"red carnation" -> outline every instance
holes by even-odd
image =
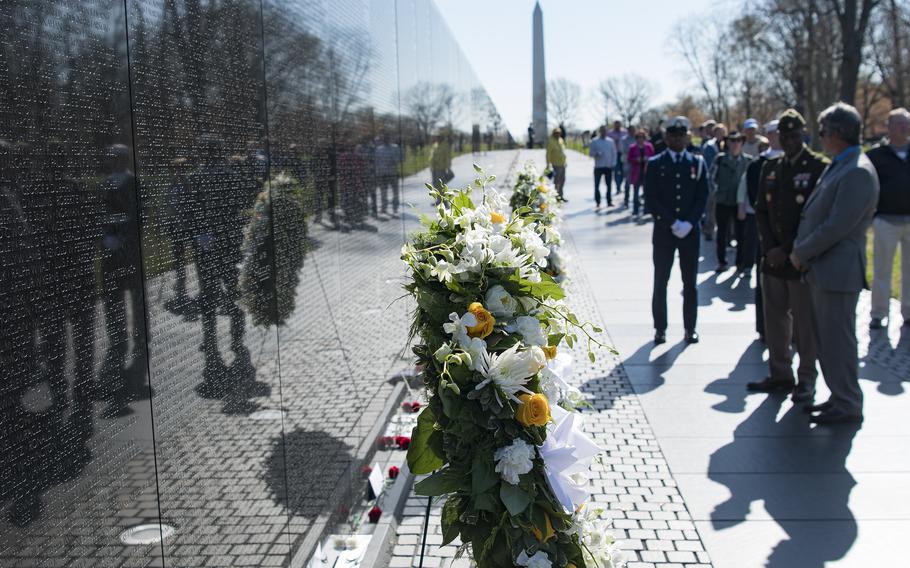
[[[403,450],[407,450],[411,441],[410,437],[402,436],[398,436],[395,438],[395,442],[399,448]]]
[[[406,401],[401,403],[402,409],[406,412],[413,412],[412,403]]]
[[[394,438],[390,436],[381,436],[377,441],[377,445],[380,450],[386,450],[396,442]]]
[[[400,473],[400,469],[396,466],[391,466],[388,471],[388,477],[391,479],[396,479]]]
[[[362,476],[367,479],[372,472],[372,467],[371,467],[367,465],[363,465],[361,469]]]
[[[420,410],[421,406],[420,402],[416,401],[411,403],[411,412],[414,413],[418,412]]]
[[[369,521],[370,523],[374,524],[378,523],[382,513],[382,509],[378,507],[374,506],[368,513]]]

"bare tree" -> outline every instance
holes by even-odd
[[[840,26],[842,46],[843,46],[840,61],[840,99],[853,105],[855,101],[863,50],[865,45],[868,26],[874,11],[880,0],[827,0],[831,8],[835,13]]]
[[[671,50],[685,61],[694,81],[702,93],[712,115],[719,120],[728,121],[732,82],[731,59],[725,49],[729,41],[729,33],[725,23],[715,18],[696,17],[684,20],[676,24],[668,44]]]
[[[871,40],[875,65],[883,85],[894,106],[905,106],[910,104],[910,6],[900,3],[896,0],[887,0],[886,5],[878,12]]]
[[[435,131],[441,120],[446,120],[450,126],[455,117],[455,93],[451,86],[444,84],[436,84],[424,81],[416,84],[407,91],[404,97],[404,105],[408,115],[414,122],[417,127],[420,144],[426,144],[429,140],[430,135]]]
[[[578,84],[563,78],[558,78],[548,82],[547,89],[547,105],[549,116],[558,123],[568,127],[572,125],[577,115],[581,97],[581,89]]]
[[[605,118],[612,111],[620,116],[624,124],[632,124],[649,106],[656,92],[657,88],[653,82],[637,74],[626,74],[619,77],[615,77],[603,80],[597,88],[604,104]]]

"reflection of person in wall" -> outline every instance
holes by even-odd
[[[347,226],[344,230],[363,228],[366,211],[366,190],[369,186],[369,180],[365,178],[369,167],[369,176],[372,177],[372,166],[368,166],[367,158],[368,154],[359,144],[353,147],[339,144],[337,159],[337,187],[339,203],[342,209]]]
[[[376,149],[375,162],[377,183],[381,194],[382,213],[388,214],[389,193],[391,193],[392,207],[394,215],[398,213],[400,200],[399,193],[399,170],[404,158],[399,145],[389,142],[388,134],[383,134]]]
[[[186,256],[191,246],[192,236],[189,230],[189,224],[185,222],[192,212],[188,205],[188,180],[186,175],[191,163],[187,156],[179,156],[171,162],[173,177],[168,193],[168,201],[167,212],[171,222],[170,238],[175,280],[172,299],[166,302],[166,308],[171,312],[184,315],[189,319],[193,320],[197,318],[196,310],[187,295],[186,282],[187,269]]]
[[[112,404],[105,414],[112,415],[127,413],[127,402],[149,395],[145,383],[146,365],[139,346],[144,345],[143,298],[138,267],[140,260],[139,233],[136,216],[137,212],[135,177],[130,168],[130,152],[128,146],[117,144],[108,148],[104,164],[107,176],[99,188],[102,210],[101,254],[102,288],[106,328],[109,345],[102,370],[101,387],[110,391]],[[127,361],[130,335],[136,347],[132,360]]]
[[[66,374],[67,326],[71,327],[72,346],[75,357],[74,366],[72,419],[79,430],[90,433],[92,402],[95,396],[94,357],[94,330],[96,299],[95,267],[95,250],[100,234],[98,223],[92,223],[98,209],[97,195],[68,174],[67,154],[63,148],[57,145],[47,151],[47,162],[41,169],[41,179],[36,181],[35,191],[45,194],[45,214],[40,215],[42,270],[42,293],[39,300],[40,311],[39,322],[43,346],[42,359],[53,398],[54,410],[61,414],[68,406],[69,385]]]
[[[251,366],[249,352],[245,346],[245,316],[239,305],[238,266],[241,256],[243,211],[252,204],[251,182],[232,167],[219,139],[211,135],[205,135],[200,140],[201,166],[188,176],[189,198],[194,216],[192,230],[192,248],[197,270],[200,291],[198,301],[203,333],[201,349],[204,355],[203,380],[196,390],[202,397],[213,398],[228,394],[236,385],[228,384],[228,370],[218,346],[217,319],[219,305],[223,307],[230,318],[231,349],[235,352],[236,362]]]
[[[452,153],[450,144],[448,138],[445,134],[439,134],[435,138],[432,148],[430,158],[430,167],[432,184],[437,187],[441,184],[445,184],[452,180],[454,175],[451,169],[452,163]]]

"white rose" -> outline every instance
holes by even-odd
[[[494,316],[501,317],[513,317],[516,307],[516,303],[513,297],[500,285],[496,285],[489,289],[485,297],[485,306]]]
[[[521,334],[525,342],[530,345],[541,346],[547,345],[547,337],[542,326],[536,317],[528,316],[519,316],[516,320],[517,331]]]

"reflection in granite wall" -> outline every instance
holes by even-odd
[[[407,304],[397,301],[403,274],[397,258],[405,233],[417,223],[403,196],[403,184],[449,178],[454,156],[505,144],[509,136],[431,0],[94,0],[83,2],[6,0],[0,8],[0,312],[0,566],[176,566],[303,565],[318,540],[357,503],[362,466],[374,452],[374,427],[393,393],[394,375],[407,367]]]

